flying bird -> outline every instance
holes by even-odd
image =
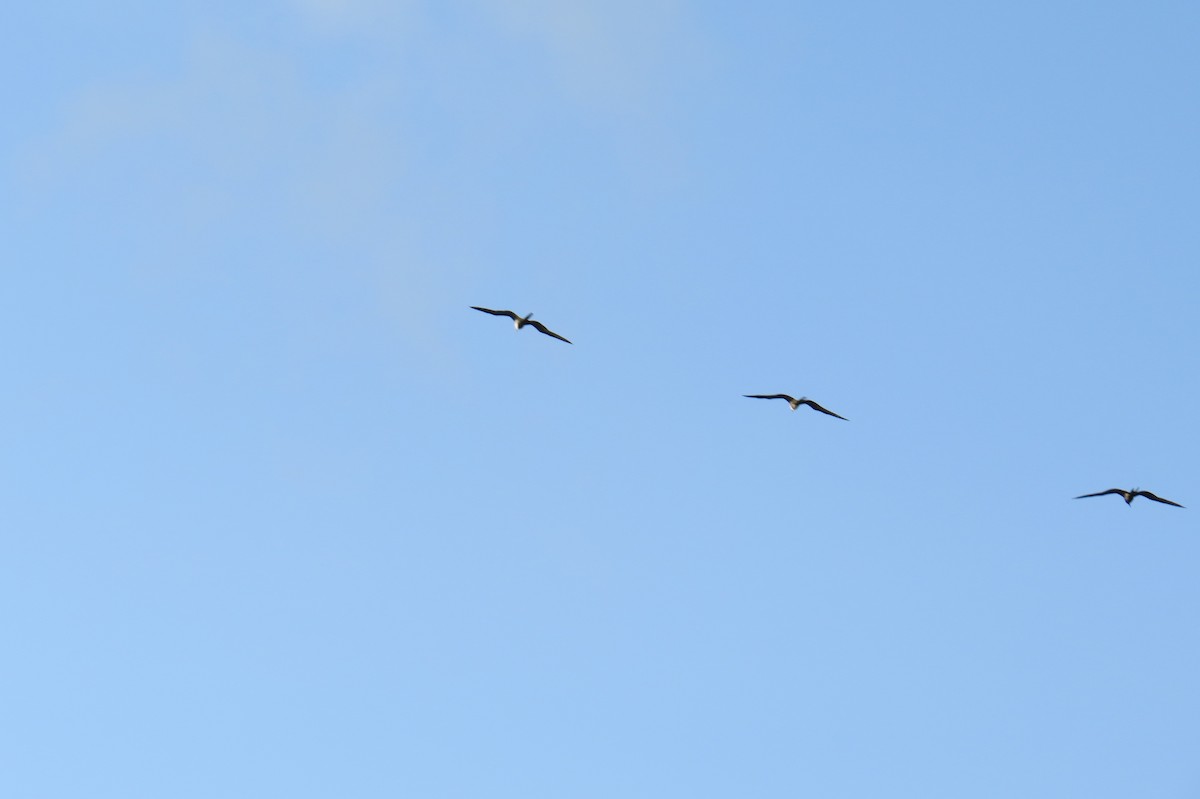
[[[848,421],[847,419],[823,407],[814,401],[805,397],[795,398],[785,394],[775,394],[771,395],[743,395],[744,397],[766,399],[785,399],[790,405],[793,412],[801,405],[806,405],[815,410],[834,417]]]
[[[1123,498],[1127,505],[1130,505],[1135,497],[1139,496],[1143,496],[1154,501],[1182,508],[1185,507],[1177,503],[1157,496],[1151,492],[1135,488],[1131,490],[1126,490],[1115,488],[1096,493],[1081,495],[1075,499],[1101,496],[1111,494],[1115,494],[1119,495]]]
[[[570,344],[573,342],[560,335],[550,330],[541,323],[532,319],[533,314],[530,313],[523,317],[518,316],[516,313],[510,310],[496,310],[475,306],[471,306],[472,309],[493,315],[500,316],[506,316],[514,320],[515,329],[519,330],[525,326],[530,325],[542,333]]]

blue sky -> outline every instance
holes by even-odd
[[[1200,76],[1200,9],[1189,3],[794,3],[304,0],[90,4],[63,0],[0,10],[5,118],[0,123],[3,373],[0,473],[1,795],[27,797],[727,797],[1194,797],[1200,794],[1200,665],[1196,441]],[[468,309],[471,304],[534,313],[573,347]],[[778,392],[812,396],[850,422],[740,396]],[[1113,498],[1071,499],[1111,487],[1145,487],[1190,509]]]

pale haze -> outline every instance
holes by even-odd
[[[1200,6],[1186,2],[687,2],[683,0],[290,0],[91,3],[63,0],[0,9],[0,358],[0,796],[36,799],[740,797],[1115,799],[1200,797],[1200,422]],[[469,307],[529,312],[571,345]],[[844,420],[744,394],[810,396]],[[1187,507],[1107,496],[1076,495],[1138,486]]]

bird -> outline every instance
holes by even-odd
[[[819,412],[844,420],[849,420],[825,408],[814,401],[805,397],[795,398],[785,394],[775,394],[771,395],[743,395],[744,397],[766,399],[782,399],[787,400],[793,412],[801,405],[806,405]]]
[[[523,317],[518,316],[516,313],[510,310],[494,310],[477,306],[470,306],[472,309],[493,315],[500,316],[506,316],[514,320],[515,329],[519,330],[525,326],[530,325],[542,333],[570,344],[574,343],[566,338],[550,330],[543,324],[532,319],[533,314],[530,313]]]
[[[1123,498],[1127,505],[1131,505],[1133,499],[1139,496],[1143,496],[1154,501],[1182,508],[1185,507],[1177,503],[1157,496],[1151,492],[1135,488],[1131,490],[1126,490],[1115,488],[1104,491],[1091,494],[1080,495],[1074,499],[1093,497],[1111,494],[1115,494],[1119,495]]]

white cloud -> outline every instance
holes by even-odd
[[[659,99],[666,83],[680,78],[686,64],[694,64],[698,54],[696,36],[680,3],[670,0],[615,0],[571,2],[556,0],[478,0],[481,6],[498,21],[502,30],[531,42],[546,51],[560,71],[566,87],[575,94],[608,105],[636,104]]]
[[[320,32],[328,35],[349,34],[378,36],[394,35],[397,29],[410,23],[419,10],[420,0],[291,0],[305,22]]]
[[[403,33],[437,36],[435,18],[450,19],[483,21],[485,28],[514,44],[529,46],[544,53],[561,88],[576,100],[612,111],[658,101],[669,82],[683,78],[699,61],[699,40],[686,9],[679,0],[437,0],[291,0],[305,21],[324,34],[377,40]]]
[[[399,335],[397,341],[425,357],[438,358],[442,347],[431,319],[461,269],[478,269],[452,249],[445,253],[427,231],[458,211],[428,202],[428,165],[413,179],[405,91],[391,76],[357,75],[334,83],[312,75],[305,49],[253,46],[227,36],[199,36],[176,69],[130,79],[98,81],[65,99],[55,122],[4,166],[14,175],[25,213],[72,231],[77,248],[94,255],[79,268],[114,268],[168,294],[195,285],[230,284],[248,278],[262,285],[321,284],[332,273],[368,306],[362,312],[388,317]]]
[[[635,3],[463,0],[456,10],[471,17],[464,22],[421,0],[293,0],[296,17],[333,42],[261,40],[253,44],[232,35],[199,35],[176,68],[140,77],[98,81],[65,100],[60,118],[47,134],[27,147],[15,163],[32,207],[60,205],[76,197],[101,226],[128,231],[131,254],[148,269],[186,271],[221,269],[228,251],[239,247],[228,231],[251,228],[280,247],[315,241],[374,279],[415,337],[427,336],[423,307],[438,306],[495,265],[486,231],[504,228],[512,187],[489,184],[491,167],[514,154],[536,159],[525,143],[532,121],[503,115],[528,87],[510,85],[486,72],[486,66],[525,48],[545,59],[546,74],[510,73],[558,90],[599,119],[634,120],[627,140],[642,144],[656,135],[653,117],[687,35],[679,4],[658,0]],[[646,169],[630,170],[644,181]]]
[[[58,129],[32,145],[22,156],[20,170],[32,191],[52,192],[83,181],[95,170],[120,172],[108,177],[121,181],[122,194],[155,206],[158,212],[202,218],[215,214],[234,214],[250,209],[278,214],[282,219],[322,227],[333,233],[345,229],[375,206],[402,167],[398,143],[369,87],[319,88],[304,80],[297,63],[283,54],[249,48],[227,39],[206,38],[196,42],[178,74],[88,87],[66,103]]]

